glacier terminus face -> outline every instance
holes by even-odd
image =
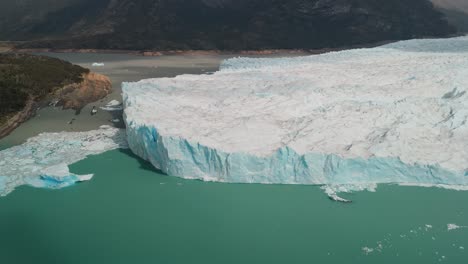
[[[449,39],[403,41],[375,48],[349,50],[305,57],[272,59],[235,58],[225,61],[218,72],[210,75],[184,75],[173,78],[150,79],[122,85],[128,142],[132,151],[169,175],[201,180],[246,183],[323,184],[349,184],[392,183],[453,186],[468,186],[468,36]]]

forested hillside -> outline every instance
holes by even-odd
[[[37,100],[44,97],[56,89],[69,84],[81,82],[83,74],[89,72],[89,70],[62,60],[47,57],[21,54],[0,54],[0,124],[10,115],[22,110],[28,99]]]
[[[389,40],[405,39],[419,37],[445,37],[455,32],[454,28],[450,27],[442,14],[434,8],[431,2],[426,0],[276,0],[69,0],[61,3],[50,0],[37,0],[37,3],[50,1],[51,11],[44,13],[39,6],[34,19],[26,14],[15,16],[22,19],[16,23],[3,23],[0,39],[36,41],[26,43],[21,47],[128,49],[139,50],[143,49],[160,50],[189,49],[229,49],[233,50],[252,49],[301,48],[311,49],[329,47],[340,47]]]

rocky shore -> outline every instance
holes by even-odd
[[[105,97],[112,92],[112,85],[110,79],[103,75],[91,72],[83,74],[83,80],[80,82],[67,85],[56,90],[45,99],[41,100],[37,100],[36,98],[29,98],[24,108],[19,112],[10,117],[2,124],[0,124],[0,139],[8,135],[19,126],[35,115],[37,110],[43,105],[48,105],[51,101],[56,106],[60,106],[64,109],[74,109],[79,113],[82,108],[88,104],[99,100]]]
[[[63,109],[73,109],[78,112],[85,106],[89,103],[97,101],[105,97],[112,92],[112,86],[111,82],[109,78],[103,75],[91,72],[83,75],[83,81],[80,83],[76,83],[65,86],[55,91],[52,96],[57,103],[56,106],[62,106]]]
[[[8,135],[9,134],[20,125],[25,122],[34,115],[38,107],[37,103],[31,98],[27,101],[25,108],[21,111],[9,118],[7,120],[4,124],[0,124],[0,139]]]

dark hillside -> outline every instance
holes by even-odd
[[[0,124],[10,115],[23,109],[28,99],[38,100],[44,97],[56,89],[69,84],[82,82],[83,74],[89,72],[89,70],[58,59],[40,56],[21,54],[0,54]]]
[[[389,40],[395,40],[419,37],[443,37],[455,33],[454,27],[449,26],[444,16],[427,0],[234,0],[89,0],[71,1],[69,6],[50,12],[39,20],[14,32],[19,40],[36,40],[28,43],[22,47],[55,48],[84,48],[154,50],[195,49],[224,49],[237,50],[250,49],[303,48],[307,49],[340,47]]]

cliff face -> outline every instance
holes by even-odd
[[[150,49],[166,50],[173,49],[224,49],[311,48],[337,47],[381,41],[429,36],[445,36],[455,32],[428,0],[389,0],[385,1],[367,0],[138,0],[106,0],[96,1],[84,0],[79,3],[48,14],[42,20],[21,33],[23,39],[37,38],[41,40],[25,45],[29,47],[59,48]]]
[[[137,155],[169,175],[201,180],[239,183],[318,184],[407,183],[433,185],[443,184],[468,186],[468,140],[468,92],[468,36],[443,40],[414,40],[398,42],[372,49],[358,49],[307,57],[262,59],[236,58],[225,61],[217,72],[210,75],[180,76],[173,78],[143,80],[132,83],[124,83],[122,88],[127,137],[130,149]],[[449,85],[457,82],[457,88]]]
[[[103,75],[91,72],[84,75],[82,82],[70,84],[56,91],[53,96],[58,98],[58,105],[64,106],[63,109],[73,109],[78,111],[80,110],[89,103],[97,101],[105,97],[112,91],[112,87],[111,82],[109,78]]]

